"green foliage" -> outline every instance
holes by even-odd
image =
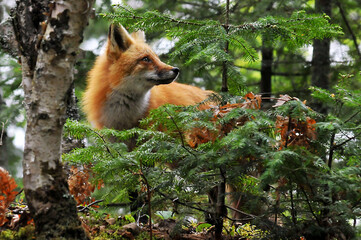
[[[298,99],[282,97],[274,110],[265,111],[240,107],[231,108],[224,112],[222,117],[214,113],[221,111],[217,108],[200,111],[195,106],[183,107],[167,105],[152,111],[147,119],[142,121],[142,129],[137,128],[120,132],[108,129],[94,130],[86,125],[68,120],[66,131],[79,138],[87,138],[90,144],[87,148],[74,150],[71,154],[63,156],[65,160],[78,164],[83,163],[92,164],[95,177],[103,180],[108,192],[105,197],[108,202],[116,202],[130,203],[129,193],[136,190],[141,193],[141,198],[146,198],[146,188],[152,189],[152,211],[162,211],[171,209],[184,216],[191,214],[199,217],[198,210],[210,213],[216,211],[208,203],[206,196],[212,188],[225,179],[236,190],[230,194],[236,199],[242,199],[241,210],[250,216],[251,222],[267,231],[267,239],[291,238],[323,236],[329,234],[337,238],[344,234],[348,237],[353,237],[356,230],[348,221],[359,218],[361,180],[360,159],[359,153],[361,144],[359,96],[358,90],[347,88],[352,76],[341,80],[333,93],[318,89],[313,94],[330,102],[337,107],[333,110],[337,115],[330,113],[326,117],[316,113]],[[239,97],[227,98],[221,100],[228,103],[242,104],[245,100]],[[282,227],[274,228],[274,223],[267,220],[271,217],[282,222]],[[135,143],[135,148],[128,152],[127,145],[118,141]],[[245,228],[239,228],[234,234],[245,234]],[[289,128],[289,135],[281,135],[284,128]],[[290,134],[298,129],[305,131],[294,135]],[[311,117],[317,119],[317,122],[310,121]],[[294,120],[290,123],[289,115]],[[284,124],[280,124],[280,118]]]
[[[4,59],[4,62],[7,62],[7,66],[0,66],[2,68],[1,75],[0,87],[2,91],[0,101],[1,106],[0,107],[1,111],[0,112],[0,122],[5,124],[5,128],[6,127],[11,124],[17,124],[20,126],[24,126],[24,120],[19,121],[19,115],[23,114],[22,110],[23,108],[22,101],[23,103],[23,96],[22,92],[19,88],[21,84],[21,69],[19,64],[15,61],[11,59],[7,58],[2,54],[0,52],[0,57]],[[11,102],[9,105],[4,104],[4,98]]]
[[[268,234],[267,231],[263,231],[259,229],[256,228],[256,226],[248,224],[246,224],[241,226],[236,229],[237,234],[242,238],[251,239],[266,239]]]
[[[230,184],[235,190],[228,194],[234,199],[227,203],[237,202],[242,217],[238,220],[246,224],[231,231],[238,236],[251,238],[259,227],[261,236],[267,232],[267,239],[298,239],[302,237],[314,239],[330,236],[334,238],[353,238],[357,227],[349,225],[349,220],[360,219],[360,156],[360,92],[352,88],[349,80],[352,76],[345,75],[333,92],[315,88],[313,96],[333,105],[333,112],[325,116],[315,112],[299,99],[283,96],[272,110],[265,111],[246,107],[244,98],[239,97],[221,96],[218,102],[230,104],[201,111],[195,106],[182,107],[167,105],[152,111],[148,117],[141,122],[141,128],[119,131],[109,129],[95,130],[86,125],[68,120],[66,131],[79,139],[87,138],[88,148],[75,150],[63,158],[74,164],[92,164],[95,178],[103,180],[106,187],[106,203],[131,203],[130,192],[138,191],[139,199],[151,201],[153,212],[171,210],[179,214],[181,218],[191,215],[200,218],[199,211],[214,216],[217,212],[216,206],[209,204],[207,196],[215,186],[223,182]],[[251,62],[258,60],[258,52],[254,43],[261,39],[272,45],[283,45],[291,52],[315,39],[341,35],[340,28],[329,23],[329,18],[324,15],[316,15],[298,11],[287,17],[276,16],[262,17],[250,23],[226,25],[214,20],[177,19],[157,11],[143,12],[118,6],[115,13],[105,13],[105,17],[121,23],[133,30],[166,31],[169,37],[177,39],[171,58],[185,57],[187,65],[219,74],[225,70],[230,81],[231,93],[243,93],[244,89],[242,76],[234,64],[236,58],[234,52],[240,53],[242,61]],[[230,52],[223,51],[228,43]]]
[[[21,150],[16,148],[13,143],[14,135],[9,132],[9,126],[23,127],[25,122],[25,113],[23,109],[23,92],[19,88],[21,84],[21,69],[19,64],[15,60],[11,59],[0,51],[0,58],[2,59],[2,63],[0,66],[0,134],[0,143],[1,147],[0,156],[0,165],[1,165],[9,170],[14,177],[19,169],[22,154]]]
[[[244,85],[241,74],[238,69],[234,69],[235,56],[224,50],[227,43],[230,50],[237,51],[237,58],[249,62],[254,62],[260,58],[253,40],[260,38],[265,39],[267,44],[275,46],[282,44],[290,50],[295,50],[300,47],[310,43],[314,38],[319,39],[333,37],[342,34],[340,27],[329,23],[329,17],[325,15],[320,15],[308,14],[304,11],[299,11],[286,18],[281,16],[263,17],[254,22],[235,25],[231,24],[228,25],[212,19],[197,20],[193,19],[175,18],[170,15],[156,11],[147,11],[142,13],[129,7],[124,7],[116,4],[114,13],[104,13],[103,16],[111,20],[122,24],[128,27],[130,31],[140,30],[151,31],[165,31],[168,37],[176,40],[174,50],[170,55],[171,61],[175,61],[179,57],[186,58],[185,65],[193,65],[197,66],[198,70],[207,70],[211,69],[220,73],[225,66],[228,66],[227,76],[229,79],[231,93],[238,94],[243,93]]]

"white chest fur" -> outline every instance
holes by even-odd
[[[124,91],[120,91],[114,90],[107,96],[107,100],[103,108],[102,121],[105,127],[121,130],[125,129],[129,129],[138,125],[139,120],[144,117],[148,108],[150,95],[150,90],[144,94],[137,94],[129,92]]]

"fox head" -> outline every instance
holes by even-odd
[[[116,24],[111,24],[109,30],[106,51],[107,58],[110,63],[109,74],[111,75],[110,79],[112,87],[115,88],[131,89],[134,91],[142,92],[147,91],[155,85],[164,84],[168,84],[174,81],[179,76],[179,69],[163,63],[150,47],[145,42],[145,37],[144,32],[140,31],[129,34],[123,26]]]

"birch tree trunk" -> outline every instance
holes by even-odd
[[[21,57],[23,83],[27,121],[23,165],[23,176],[24,188],[27,202],[35,223],[38,239],[88,239],[77,216],[76,204],[69,192],[65,173],[61,163],[61,143],[63,126],[65,122],[66,102],[71,93],[71,87],[73,80],[73,68],[79,45],[82,40],[83,30],[87,24],[94,0],[65,0],[52,2],[45,0],[40,1],[32,0],[17,1],[14,19],[14,27]]]

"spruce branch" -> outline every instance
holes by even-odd
[[[178,125],[173,117],[167,109],[168,108],[164,107],[164,110],[168,115],[176,128],[179,135],[181,142],[183,150],[184,149],[193,156],[194,156],[197,161],[198,159],[197,155],[190,151],[187,147],[184,140],[183,134]]]
[[[327,15],[313,14],[315,15],[306,14],[303,11],[297,12],[290,18],[281,18],[283,17],[272,18],[266,17],[252,23],[245,23],[237,25],[227,23],[222,23],[210,20],[187,20],[174,18],[166,14],[163,14],[156,11],[149,11],[144,14],[136,13],[133,9],[118,4],[115,5],[117,12],[113,13],[104,13],[100,15],[118,22],[123,19],[133,20],[133,23],[143,23],[135,27],[144,27],[148,24],[153,27],[155,26],[154,22],[156,21],[156,26],[162,26],[168,29],[170,23],[176,26],[188,26],[203,27],[212,25],[214,27],[219,27],[227,29],[231,32],[235,32],[244,30],[259,31],[257,30],[274,29],[281,26],[292,27],[297,30],[296,26],[303,26],[307,23],[307,27],[316,27],[312,25],[316,22],[322,22],[324,25],[324,30],[330,34],[341,34],[341,30],[337,25],[328,24]],[[225,14],[229,13],[229,9]],[[293,33],[293,30],[288,32]],[[315,34],[320,34],[320,30],[319,32]]]
[[[197,207],[195,207],[190,204],[189,203],[180,201],[178,197],[172,197],[162,192],[158,189],[155,189],[156,193],[157,192],[163,197],[169,200],[170,200],[175,203],[178,204],[182,205],[201,212],[209,214],[213,214],[213,213],[207,210]]]
[[[321,226],[321,222],[320,221],[316,215],[313,209],[307,194],[303,187],[301,185],[300,188],[306,199],[306,202],[309,208],[311,213],[316,220],[319,226]]]

